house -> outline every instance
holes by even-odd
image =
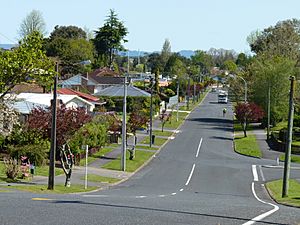
[[[58,90],[57,91],[58,94],[67,95],[76,95],[95,105],[96,106],[100,106],[105,104],[105,102],[100,102],[99,98],[89,94],[73,90],[74,89],[66,88],[62,88]]]
[[[95,107],[95,105],[84,99],[76,95],[70,95],[58,94],[57,96],[58,100],[61,100],[63,104],[65,104],[67,108],[76,108],[81,107],[86,108],[88,112],[92,112]],[[36,104],[43,105],[49,107],[50,107],[53,96],[52,94],[36,93],[21,93],[16,97],[19,102],[22,101]]]
[[[106,96],[113,97],[120,96],[124,96],[124,85],[116,85],[112,86],[102,90],[95,94],[97,96]],[[151,94],[145,91],[133,86],[134,85],[130,84],[127,87],[127,96],[138,97],[150,97],[151,95]]]
[[[88,90],[91,94],[95,94],[104,89],[113,85],[120,84],[124,83],[124,78],[119,76],[118,74],[111,70],[107,68],[103,68],[101,69],[97,69],[94,71],[90,73],[82,74],[78,74],[68,79],[59,82],[59,86],[63,88],[71,88],[77,90],[83,89]]]

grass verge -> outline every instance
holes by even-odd
[[[119,181],[120,181],[120,179],[108,177],[101,176],[93,174],[88,174],[88,181],[93,182],[111,183],[115,183]],[[85,180],[85,176],[84,176],[79,179],[84,180]]]
[[[284,198],[282,198],[282,180],[278,180],[270,182],[269,181],[266,185],[270,194],[274,200],[275,199],[278,203],[299,207],[300,207],[300,184],[298,181],[291,179],[289,181],[289,193],[288,197]]]
[[[188,114],[188,113],[183,112],[179,112],[178,115],[178,121],[176,121],[177,117],[177,113],[175,110],[171,118],[167,123],[166,121],[164,128],[169,129],[177,129],[181,124],[185,118]]]
[[[167,136],[168,137],[172,135],[174,133],[170,131],[163,131],[163,132],[160,130],[154,130],[153,133],[154,135],[159,136]]]
[[[28,192],[37,193],[55,194],[59,194],[74,193],[91,191],[97,189],[97,187],[89,187],[86,189],[84,189],[84,185],[76,185],[74,184],[69,187],[70,188],[63,186],[65,185],[55,185],[55,186],[54,190],[48,190],[46,185],[23,185],[4,187],[7,188],[14,189]]]
[[[136,144],[136,149],[140,149],[151,150],[158,150],[158,148],[156,147],[152,147],[150,148],[149,146],[137,145]]]
[[[258,157],[258,158],[262,157],[262,154],[260,149],[256,141],[256,139],[255,135],[251,134],[250,133],[247,137],[239,136],[234,138],[235,147],[235,151],[241,154],[254,157]]]
[[[141,166],[154,154],[153,152],[137,151],[136,152],[135,159],[133,160],[129,160],[129,157],[127,153],[126,167],[126,171],[129,172],[133,172],[139,168]],[[102,168],[114,170],[121,170],[121,165],[120,158],[118,158],[102,166]]]
[[[102,157],[105,156],[105,155],[115,149],[110,146],[109,147],[105,147],[100,149],[101,150],[91,156],[88,157],[88,164],[89,164]],[[80,166],[85,166],[86,161],[84,157],[83,159],[80,160]]]
[[[154,141],[154,145],[160,146],[164,144],[168,139],[167,138],[163,138],[155,137]],[[150,142],[150,137],[148,136],[146,137],[145,137],[141,143],[144,144],[149,144]]]
[[[300,163],[300,156],[297,156],[291,155],[291,162],[296,163]],[[280,159],[281,161],[285,161],[285,154],[281,154],[283,155],[280,155]]]
[[[40,167],[36,167],[35,174],[33,175],[42,176],[48,176],[49,174],[49,166],[38,166]],[[55,168],[55,173],[56,177],[58,175],[64,174],[63,169],[61,168]]]

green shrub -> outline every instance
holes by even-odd
[[[99,147],[104,146],[107,140],[107,130],[105,125],[92,122],[86,124],[75,133],[71,139],[69,143],[70,146],[73,154],[80,153],[81,151],[81,146],[83,145],[87,145],[90,147],[88,148]]]
[[[50,142],[47,140],[43,139],[41,134],[34,130],[28,130],[20,128],[15,128],[12,133],[11,135],[8,139],[8,145],[7,147],[9,155],[13,158],[18,159],[22,156],[26,156],[29,158],[30,162],[34,162],[36,166],[37,165],[42,165],[47,157],[47,153],[49,152],[50,146]]]
[[[18,163],[16,159],[4,159],[4,163],[6,171],[5,170],[7,177],[8,178],[14,180],[16,179],[19,174],[20,170],[20,165],[19,167]]]

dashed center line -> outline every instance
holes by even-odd
[[[201,138],[199,143],[196,155],[196,158],[198,158],[200,150],[202,143],[203,139]]]
[[[180,193],[181,192],[185,189],[180,189]]]
[[[172,195],[176,195],[178,193],[173,192],[175,193],[170,194]]]
[[[187,186],[189,183],[193,174],[195,168],[195,164],[193,164],[193,166],[187,181],[185,184]]]

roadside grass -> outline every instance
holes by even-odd
[[[249,156],[261,158],[262,156],[262,154],[258,145],[256,141],[256,139],[255,135],[249,133],[247,137],[241,136],[239,136],[235,137],[234,141],[235,145],[235,151],[241,154]]]
[[[55,185],[55,186],[54,190],[48,190],[46,185],[27,185],[9,186],[5,186],[5,188],[14,189],[22,191],[30,192],[35,193],[54,194],[59,194],[74,193],[91,191],[97,189],[97,187],[93,187],[91,186],[86,189],[84,189],[84,185],[78,185],[72,184],[71,187],[66,187],[63,185]]]
[[[293,206],[300,207],[300,183],[296,180],[290,179],[289,182],[289,192],[288,197],[284,198],[282,198],[282,180],[278,180],[269,182],[266,184],[268,190],[271,196],[279,203]]]
[[[119,181],[121,180],[116,178],[106,177],[102,176],[93,174],[88,174],[88,181],[93,182],[109,183],[111,184]],[[84,180],[85,180],[85,176],[83,176],[79,179]]]
[[[153,146],[154,145],[160,146],[162,145],[168,140],[167,138],[163,138],[155,137],[154,142]],[[144,144],[150,144],[150,137],[148,136],[144,138],[141,143]]]
[[[48,176],[49,172],[49,167],[47,166],[37,166],[35,172],[34,176]],[[3,162],[0,162],[0,181],[9,182],[13,181],[13,180],[7,178],[5,171],[5,167]],[[55,168],[55,176],[60,175],[64,173],[62,169],[60,168]],[[18,178],[14,181],[16,181],[27,180],[25,179],[20,179]],[[30,177],[29,178],[30,180]]]
[[[166,122],[164,128],[169,129],[177,129],[182,123],[185,118],[189,113],[183,112],[179,112],[178,115],[178,121],[176,121],[177,116],[177,112],[175,111],[172,116],[170,120]]]
[[[49,174],[49,166],[37,166],[35,172],[35,174],[33,175],[40,176],[48,176]],[[61,168],[55,168],[55,175],[57,176],[63,174],[64,174],[63,169]]]
[[[291,155],[291,162],[296,163],[300,163],[300,156]],[[285,154],[281,154],[279,159],[282,161],[285,161]]]
[[[126,167],[126,171],[129,172],[133,172],[141,166],[154,154],[153,152],[137,151],[136,151],[134,160],[129,160],[129,154],[127,154]],[[120,156],[119,158],[107,163],[106,164],[102,166],[102,168],[114,170],[121,170],[121,165]]]
[[[91,156],[88,156],[88,164],[89,164],[102,157],[105,156],[105,155],[115,149],[114,148],[113,146],[112,148],[110,144],[108,147],[101,148],[100,150]],[[80,160],[80,164],[78,165],[82,166],[85,166],[86,161],[84,157],[83,159]],[[116,144],[116,147],[120,146]]]
[[[152,145],[151,149],[149,146],[140,145],[136,145],[136,149],[140,149],[151,150],[157,150],[160,148],[154,147]]]
[[[168,136],[168,137],[172,135],[174,133],[170,131],[163,131],[163,132],[160,130],[153,130],[153,132],[152,133],[157,136]]]
[[[235,119],[233,125],[234,127],[234,131],[237,132],[242,132],[243,130],[242,126],[239,121]],[[247,129],[247,131],[250,131],[254,129],[253,125],[252,124],[248,124]]]

